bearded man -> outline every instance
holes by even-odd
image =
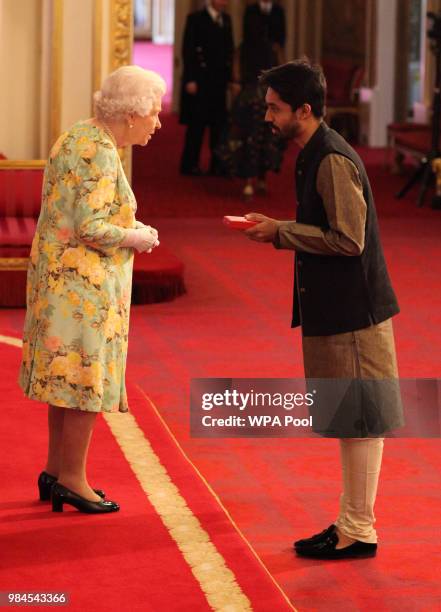
[[[259,223],[245,232],[249,238],[261,242],[272,242],[276,248],[295,250],[294,302],[292,327],[301,326],[305,375],[307,379],[352,380],[357,392],[345,395],[343,418],[329,419],[327,427],[316,430],[323,435],[340,439],[343,485],[338,519],[326,529],[312,537],[296,541],[294,547],[298,555],[324,559],[375,556],[377,549],[374,508],[382,457],[384,434],[402,424],[402,406],[397,382],[398,374],[391,317],[398,313],[399,309],[387,270],[380,239],[373,195],[362,160],[344,139],[324,122],[326,83],[321,68],[300,59],[264,72],[261,81],[266,90],[266,121],[271,123],[273,131],[295,141],[301,148],[296,164],[297,213],[295,221],[280,221],[252,212],[245,217]]]

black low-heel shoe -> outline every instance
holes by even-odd
[[[81,512],[94,514],[97,513],[107,513],[119,511],[120,507],[116,502],[109,500],[104,500],[97,502],[90,501],[84,498],[57,482],[53,486],[51,491],[52,509],[53,512],[63,512],[63,505],[68,504],[73,506]]]
[[[51,490],[54,483],[57,482],[57,478],[44,471],[39,475],[38,481],[39,497],[41,501],[49,501],[51,498]],[[105,499],[105,492],[100,489],[94,489],[94,492],[102,498]]]
[[[337,559],[360,558],[375,557],[377,550],[377,544],[373,543],[368,543],[357,541],[350,545],[344,548],[336,549],[339,540],[337,533],[333,532],[324,539],[317,541],[309,546],[300,547],[296,548],[297,555],[310,558],[326,560]]]
[[[330,534],[335,532],[336,528],[336,524],[332,524],[327,528],[323,530],[323,531],[308,538],[298,540],[298,541],[294,542],[294,549],[302,548],[306,546],[310,546],[322,540],[325,540]]]

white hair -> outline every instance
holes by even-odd
[[[161,76],[153,71],[147,70],[135,65],[122,66],[110,74],[103,82],[101,90],[95,92],[93,96],[96,116],[101,120],[120,119],[126,115],[133,113],[143,116],[149,114],[158,98],[165,94],[166,88],[165,82]]]

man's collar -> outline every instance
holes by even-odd
[[[222,13],[213,8],[214,7],[210,4],[212,3],[208,1],[206,4],[206,9],[209,14],[215,23],[220,15],[222,18]]]
[[[265,13],[268,13],[268,15],[271,11],[273,6],[273,2],[272,1],[264,0],[260,0],[259,3],[260,10]]]
[[[325,132],[329,129],[325,122],[322,120],[319,124],[317,128],[301,150],[299,154],[299,158],[303,159],[308,156],[310,151],[314,149],[315,145],[322,137]]]

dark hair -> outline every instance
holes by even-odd
[[[267,88],[270,87],[278,94],[283,101],[291,106],[294,111],[306,103],[310,105],[312,112],[315,117],[320,118],[324,115],[325,99],[326,95],[326,81],[322,69],[319,65],[314,65],[307,59],[295,60],[273,68],[262,73],[259,80],[262,86]]]

